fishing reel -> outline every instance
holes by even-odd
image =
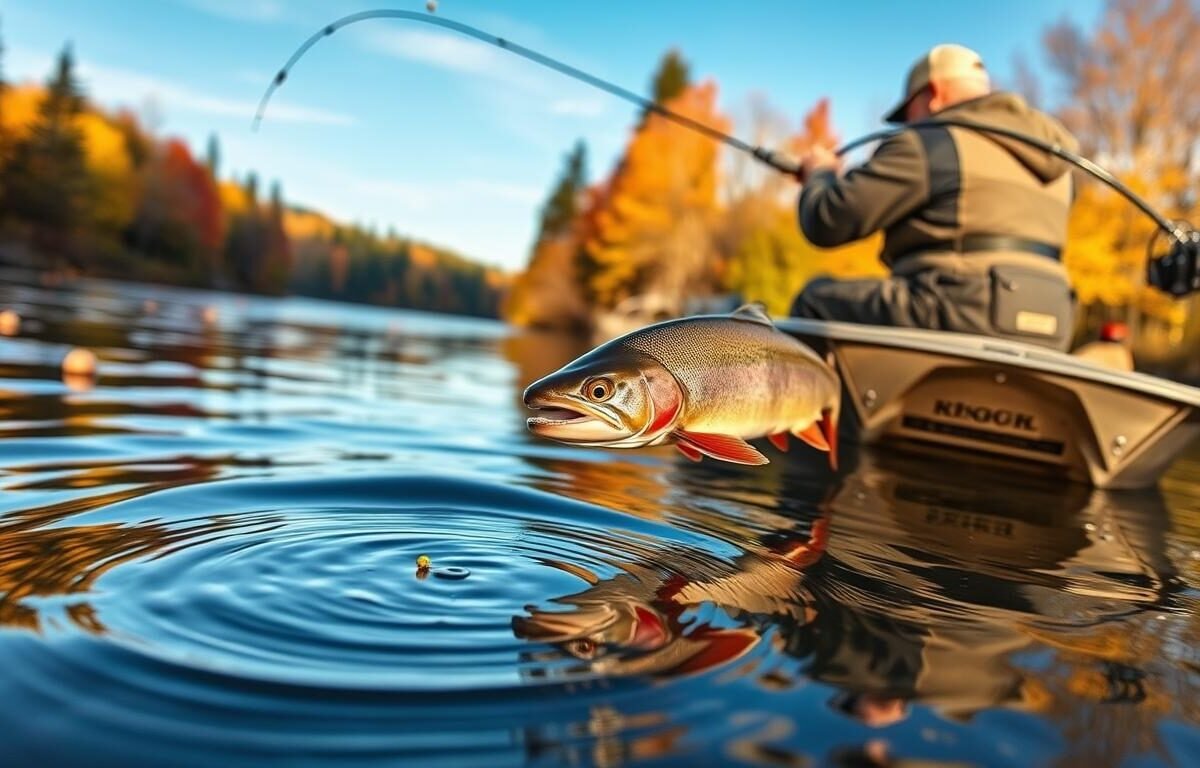
[[[1200,232],[1187,224],[1181,224],[1169,234],[1170,246],[1165,254],[1152,255],[1148,261],[1146,277],[1148,284],[1176,298],[1180,298],[1200,290]],[[1155,237],[1148,246],[1153,249]]]

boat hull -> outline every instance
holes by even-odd
[[[948,457],[972,454],[972,461],[997,462],[1025,472],[1056,475],[1100,488],[1121,489],[1146,487],[1155,484],[1165,470],[1200,434],[1200,389],[1142,374],[1117,371],[1040,347],[973,335],[793,319],[777,321],[778,326],[823,353],[836,367],[843,380],[842,431],[844,438]]]

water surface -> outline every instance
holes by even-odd
[[[689,463],[668,449],[617,453],[555,445],[527,435],[518,396],[523,386],[581,351],[565,339],[515,333],[496,323],[300,300],[261,299],[93,282],[48,286],[7,274],[0,302],[24,318],[19,335],[0,340],[0,731],[4,765],[395,765],[708,765],[1192,765],[1200,763],[1200,453],[1181,460],[1154,492],[1107,493],[870,452],[848,457],[839,476],[803,445],[763,469]],[[102,361],[97,381],[64,380],[57,365],[71,345],[91,347]]]

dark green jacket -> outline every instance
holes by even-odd
[[[953,242],[965,235],[996,235],[1018,237],[1056,247],[1064,245],[1072,190],[1068,164],[1060,159],[1028,145],[959,127],[923,127],[908,129],[883,142],[867,162],[840,177],[832,171],[817,172],[805,185],[799,200],[799,222],[806,237],[817,246],[834,247],[883,230],[885,237],[881,259],[892,268],[898,259],[926,252],[954,252]],[[1028,106],[1018,95],[995,93],[946,108],[933,118],[945,116],[1013,129],[1073,150],[1078,143],[1057,120]]]

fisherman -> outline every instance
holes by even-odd
[[[1061,159],[1023,143],[968,128],[920,124],[925,120],[953,119],[1013,130],[1074,151],[1078,143],[1057,120],[1030,107],[1016,94],[992,91],[989,76],[978,53],[957,44],[936,45],[910,68],[902,100],[884,119],[911,126],[882,142],[868,162],[841,175],[841,160],[828,147],[815,147],[801,157],[799,223],[806,237],[817,246],[834,247],[883,231],[882,259],[892,273],[885,279],[837,280],[825,277],[811,281],[793,302],[793,316],[870,324],[933,329],[998,336],[1066,350],[1074,326],[1074,299],[1061,258],[1073,192],[1069,166]]]

